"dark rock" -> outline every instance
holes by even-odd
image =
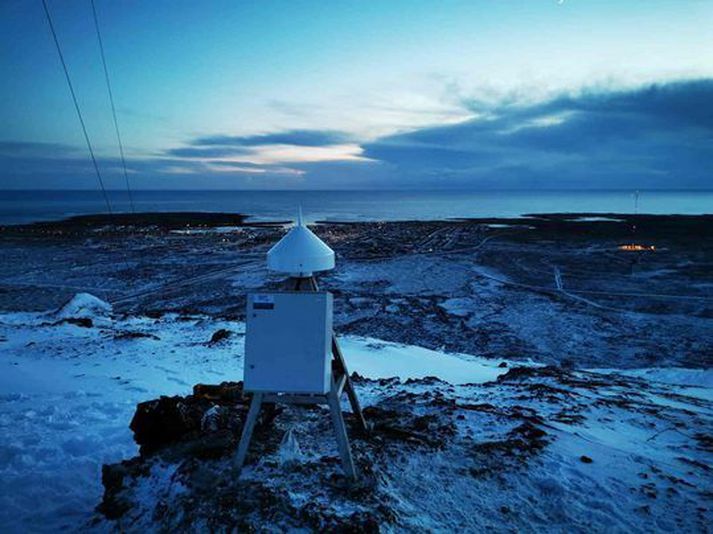
[[[511,435],[516,435],[522,437],[529,446],[531,448],[540,448],[542,439],[548,434],[545,431],[528,421],[526,421],[511,431]]]
[[[560,377],[563,373],[562,369],[553,366],[539,367],[520,366],[510,368],[507,372],[499,376],[496,380],[498,383],[514,381],[521,381],[529,378],[538,377]]]
[[[243,399],[243,383],[242,382],[224,382],[218,385],[206,384],[196,384],[193,388],[193,396],[203,398],[220,403],[237,401]]]
[[[379,437],[391,441],[408,443],[412,445],[424,446],[434,448],[441,448],[447,438],[453,436],[456,432],[454,422],[447,417],[439,418],[432,414],[417,416],[405,410],[388,409],[370,405],[363,410],[364,415],[371,427],[370,438]]]
[[[497,408],[489,403],[480,403],[476,404],[468,403],[463,403],[457,405],[459,409],[473,411],[478,411],[488,413],[498,414],[502,413],[502,410]]]
[[[230,430],[218,430],[220,431],[200,435],[198,438],[188,441],[180,447],[181,451],[181,456],[188,456],[204,460],[207,459],[216,459],[221,457],[234,450],[237,445],[238,435]]]
[[[380,386],[397,385],[401,383],[400,379],[397,377],[391,377],[387,378],[381,378],[376,380],[376,383],[380,385]]]
[[[131,507],[130,501],[122,496],[122,493],[125,488],[125,481],[129,481],[139,476],[144,476],[148,474],[149,470],[148,466],[142,463],[140,457],[114,464],[106,464],[102,466],[102,483],[105,489],[102,501],[97,508],[99,512],[109,519],[117,519],[126,513]]]
[[[232,332],[226,329],[220,329],[214,332],[208,344],[213,345],[221,342],[229,338],[232,334]]]
[[[406,385],[417,385],[415,384],[424,385],[430,385],[441,384],[446,383],[438,377],[432,376],[427,376],[420,378],[411,378],[407,379],[404,383]]]
[[[473,451],[477,457],[482,458],[488,467],[470,471],[475,476],[480,476],[486,473],[493,467],[489,466],[495,461],[502,465],[504,459],[517,460],[529,457],[541,451],[548,443],[546,432],[526,419],[523,423],[508,432],[504,439],[475,443]]]
[[[141,447],[141,454],[147,454],[153,452],[168,444],[176,441],[193,431],[200,429],[200,423],[203,412],[198,413],[190,406],[185,403],[183,398],[179,396],[169,397],[163,396],[158,399],[140,403],[129,426],[134,433],[134,439]]]
[[[591,458],[585,455],[582,455],[580,458],[581,462],[589,464],[590,464],[594,461]]]
[[[192,440],[199,440],[207,434],[226,430],[238,434],[248,409],[250,399],[243,395],[242,382],[224,382],[218,385],[197,384],[193,387],[193,395],[169,397],[165,396],[138,404],[130,426],[142,455],[149,455],[169,445]],[[278,413],[272,404],[265,404],[258,422],[261,426],[269,424]],[[209,442],[195,445],[199,449],[224,449],[230,445],[229,440],[222,439],[221,445],[215,445],[216,438]],[[212,452],[206,456],[215,456]]]
[[[371,381],[372,380],[361,375],[357,372],[353,371],[350,376],[351,380],[353,384],[358,384],[367,383]]]
[[[568,370],[572,370],[576,368],[576,363],[573,359],[569,358],[564,358],[559,362],[559,366],[563,369]]]
[[[507,368],[508,366],[507,362],[502,362],[497,366],[500,368]]]
[[[694,436],[694,437],[698,443],[698,447],[702,450],[709,452],[713,452],[713,435],[698,432]]]
[[[53,325],[70,324],[80,327],[87,328],[93,327],[93,323],[92,319],[88,318],[66,318],[53,323]]]
[[[158,336],[148,333],[136,331],[126,331],[122,332],[119,332],[114,335],[114,339],[117,340],[145,339],[160,340]]]
[[[565,408],[560,411],[552,416],[552,419],[559,422],[570,425],[575,425],[582,424],[586,419],[586,417],[580,413],[572,411],[570,408]]]

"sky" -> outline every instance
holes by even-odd
[[[583,0],[351,1],[119,1],[95,0],[131,185],[137,189],[375,189],[428,188],[509,189],[713,188],[713,3],[709,0]],[[97,180],[40,0],[2,0],[0,10],[0,189],[95,189]],[[110,190],[125,187],[90,0],[47,0],[103,179]]]

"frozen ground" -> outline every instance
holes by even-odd
[[[711,525],[713,376],[710,370],[662,369],[565,373],[531,364],[529,373],[510,372],[497,360],[443,353],[361,337],[344,337],[343,344],[351,369],[368,378],[357,381],[358,392],[377,426],[375,441],[356,439],[354,446],[360,468],[375,474],[357,494],[340,491],[338,467],[330,430],[318,412],[285,414],[277,419],[277,435],[292,427],[306,455],[301,467],[285,468],[276,461],[278,451],[266,450],[263,459],[252,458],[244,483],[275,499],[275,528],[344,526],[357,517],[379,522],[383,529],[553,530],[704,531]],[[101,530],[190,529],[227,526],[210,520],[237,521],[199,490],[207,475],[222,492],[233,478],[224,459],[208,461],[199,471],[158,457],[145,459],[152,475],[128,481],[125,496],[134,506],[118,521],[104,520],[93,511],[101,499],[100,466],[134,456],[137,452],[128,425],[137,403],[161,395],[188,394],[195,383],[217,383],[241,378],[244,324],[201,315],[169,314],[157,317],[115,315],[99,301],[83,295],[57,313],[9,313],[0,315],[0,532],[16,532],[91,529]],[[395,431],[387,416],[390,409],[418,427]],[[227,339],[211,344],[212,335],[221,328],[231,332]],[[257,505],[245,521],[265,521]],[[399,441],[405,432],[417,437],[414,442]],[[316,498],[318,510],[304,507]],[[162,504],[170,497],[170,514]],[[383,379],[398,374],[403,381]]]
[[[320,277],[320,284],[335,294],[336,325],[345,333],[493,358],[532,359],[540,362],[588,367],[635,368],[677,366],[707,368],[713,364],[713,232],[713,217],[601,215],[592,218],[582,214],[507,220],[433,221],[318,225],[313,229],[337,251],[337,269]],[[0,303],[2,311],[44,310],[57,306],[78,291],[90,292],[112,303],[117,311],[146,315],[199,313],[233,320],[243,320],[246,291],[264,286],[277,287],[279,280],[265,271],[265,252],[282,235],[281,227],[226,226],[223,222],[173,214],[169,226],[149,214],[144,214],[132,225],[115,226],[101,219],[83,223],[54,223],[39,227],[0,229]],[[655,251],[635,253],[618,250],[619,245],[634,240],[656,247]]]
[[[244,294],[254,288],[278,288],[279,281],[264,271],[264,253],[283,231],[278,227],[251,227],[222,221],[213,229],[195,213],[189,227],[178,213],[165,228],[145,213],[145,223],[118,226],[101,222],[0,230],[0,440],[0,532],[74,530],[202,530],[273,524],[275,528],[421,530],[692,531],[707,531],[711,523],[713,432],[713,246],[711,217],[552,216],[535,219],[320,225],[314,229],[338,252],[337,269],[319,278],[321,286],[335,293],[335,320],[351,369],[362,375],[356,386],[375,430],[371,441],[354,436],[353,447],[365,481],[353,491],[344,488],[329,427],[320,411],[285,410],[269,429],[274,439],[253,451],[244,481],[238,484],[225,455],[198,463],[181,457],[179,443],[154,456],[140,456],[129,462],[147,477],[131,472],[112,495],[130,506],[111,522],[94,510],[102,498],[101,466],[134,457],[138,452],[128,425],[137,403],[165,395],[189,395],[195,383],[218,383],[242,376]],[[280,462],[279,439],[291,429],[305,455],[289,469]],[[631,256],[616,247],[635,238],[657,250]],[[223,328],[232,334],[213,344],[212,335]],[[239,427],[243,411],[227,406]],[[76,293],[86,293],[57,309]]]

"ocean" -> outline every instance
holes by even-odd
[[[433,220],[462,217],[511,217],[531,213],[571,212],[628,213],[675,214],[692,214],[713,213],[713,191],[676,191],[672,190],[640,191],[637,209],[634,191],[454,191],[214,191],[133,191],[135,211],[215,211],[244,213],[256,221],[293,219],[300,205],[308,222],[317,221]],[[59,191],[0,191],[0,224],[15,224],[46,220],[56,220],[75,215],[105,212],[107,208],[99,191]],[[109,191],[113,211],[130,211],[127,193],[123,191]]]

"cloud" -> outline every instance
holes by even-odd
[[[166,151],[166,155],[182,158],[188,158],[205,159],[226,157],[249,154],[253,151],[249,149],[241,147],[229,146],[217,146],[213,147],[185,147],[173,148]]]
[[[57,143],[32,142],[20,141],[0,141],[0,156],[11,157],[61,157],[76,154],[79,149],[73,146]]]
[[[243,168],[244,172],[261,173],[248,165],[274,166],[280,164],[300,162],[344,161],[359,161],[363,159],[361,146],[352,141],[350,136],[342,132],[330,130],[287,130],[287,131],[246,136],[212,135],[198,137],[190,141],[187,146],[168,149],[161,155],[172,158],[201,161],[215,170],[223,170],[227,167],[217,159],[230,160],[233,169]]]
[[[218,135],[198,137],[190,143],[195,146],[235,146],[250,147],[268,145],[288,145],[306,147],[322,147],[347,143],[353,140],[350,136],[343,132],[328,130],[291,130],[282,132],[245,136]]]
[[[333,161],[351,161],[358,162],[366,160],[362,154],[363,150],[359,144],[346,144],[342,145],[333,145],[321,147],[317,146],[307,146],[301,147],[290,145],[272,145],[257,147],[252,155],[237,159],[239,161],[248,161],[259,164],[310,163]]]
[[[302,180],[304,171],[282,165],[258,164],[213,158],[207,159],[160,156],[144,158],[127,158],[127,168],[133,187],[154,189],[186,188],[251,188],[292,186]],[[28,143],[20,141],[0,141],[0,188],[19,189],[67,188],[94,189],[99,188],[94,168],[85,150],[80,147],[43,143]],[[98,156],[97,160],[106,189],[125,189],[125,184],[120,158]]]
[[[165,156],[201,160],[207,163],[219,158],[228,159],[236,164],[272,165],[299,162],[346,161],[363,161],[362,150],[360,145],[352,141],[350,136],[342,132],[330,130],[290,130],[282,132],[245,136],[214,135],[198,137],[190,141],[188,146],[170,149],[165,152]]]
[[[713,179],[713,80],[692,81],[653,85],[632,91],[590,92],[561,96],[539,104],[520,105],[515,102],[491,106],[474,103],[472,108],[480,114],[478,118],[457,124],[422,129],[381,138],[363,145],[365,157],[380,161],[392,167],[395,182],[408,183],[416,187],[438,185],[457,187],[580,187],[595,188],[618,187],[710,187]]]

